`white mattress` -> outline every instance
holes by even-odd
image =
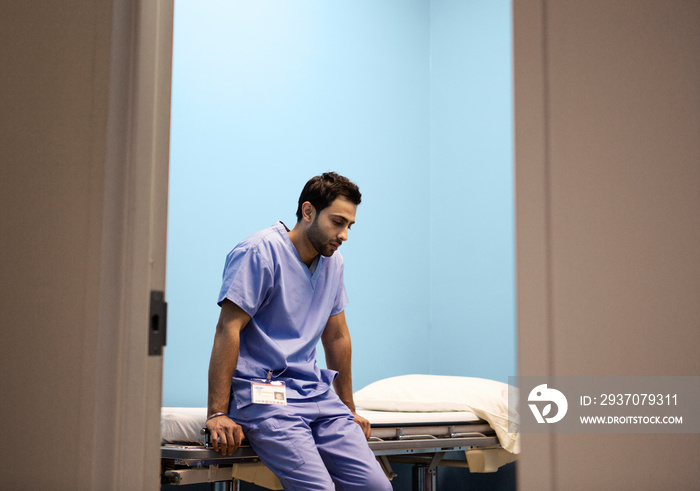
[[[389,426],[410,425],[422,424],[426,425],[443,424],[457,424],[477,422],[481,420],[474,413],[465,411],[435,412],[405,412],[379,411],[362,409],[358,409],[357,414],[369,420],[372,425],[385,425]]]
[[[204,444],[204,437],[200,432],[205,425],[207,414],[207,407],[194,408],[188,407],[163,407],[161,410],[161,437],[162,443],[191,443]]]
[[[162,443],[189,443],[204,444],[204,439],[201,430],[205,425],[207,411],[205,407],[198,408],[180,407],[163,407],[161,411],[161,435]],[[455,424],[475,423],[481,420],[474,413],[466,411],[434,412],[406,412],[378,411],[358,409],[358,414],[369,420],[373,426],[385,426]]]

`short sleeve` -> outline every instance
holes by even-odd
[[[339,283],[333,306],[331,312],[331,316],[336,315],[342,312],[346,307],[348,303],[348,299],[345,288],[344,283],[344,269],[341,267]]]
[[[228,299],[237,305],[249,315],[254,316],[260,307],[264,303],[273,287],[273,278],[272,269],[255,247],[247,249],[234,249],[227,257],[223,275],[222,285],[217,302],[220,306],[224,299]]]

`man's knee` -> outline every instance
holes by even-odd
[[[344,475],[336,473],[334,477],[338,489],[345,491],[357,491],[361,490],[382,491],[388,491],[392,490],[392,486],[388,478],[377,461],[372,458],[366,462],[362,471],[356,471]]]
[[[382,472],[371,475],[365,484],[355,489],[362,489],[376,491],[391,491],[392,487],[391,483],[384,473]]]

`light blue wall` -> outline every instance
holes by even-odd
[[[431,306],[430,311],[431,373],[483,377],[507,382],[507,377],[516,373],[513,152],[511,6],[508,0],[431,0],[431,155],[430,276]]]
[[[168,344],[165,351],[164,405],[205,405],[208,361],[219,309],[215,304],[226,253],[242,238],[279,220],[293,226],[298,196],[307,179],[326,170],[335,170],[355,180],[364,195],[350,239],[341,250],[346,262],[346,287],[351,301],[346,312],[353,339],[355,387],[360,387],[379,378],[414,371],[429,372],[426,341],[429,312],[428,239],[429,86],[427,4],[422,0],[305,1],[177,1],[175,23],[167,295],[169,306]]]
[[[349,242],[343,246],[350,303],[346,311],[353,339],[354,384],[357,389],[379,378],[408,373],[442,373],[485,376],[502,380],[515,373],[512,242],[512,201],[510,83],[509,29],[502,39],[474,20],[469,8],[494,2],[403,0],[299,0],[211,1],[177,0],[175,14],[167,296],[169,307],[168,344],[165,351],[164,405],[206,405],[206,374],[218,309],[215,303],[225,255],[243,237],[280,219],[293,226],[298,194],[308,177],[333,169],[356,181],[364,195]],[[479,18],[503,28],[509,21],[509,3],[500,1]],[[459,68],[461,79],[447,80],[450,60],[468,52],[479,66]],[[467,27],[487,36],[482,40],[464,34],[448,11],[458,12]],[[454,22],[456,42],[436,35],[435,27]],[[485,125],[490,128],[468,138],[479,144],[477,153],[459,135]],[[488,351],[472,345],[468,337],[500,341]],[[479,100],[483,109],[498,107],[474,121],[472,104]],[[468,200],[455,178],[472,178]],[[503,79],[488,83],[484,69]],[[498,367],[491,361],[494,355],[506,366]],[[467,45],[470,39],[480,42],[479,47]],[[461,90],[461,84],[481,79]],[[453,102],[460,111],[450,115]]]

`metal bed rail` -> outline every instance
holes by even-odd
[[[477,449],[495,449],[501,447],[493,430],[487,423],[460,425],[391,427],[372,428],[372,436],[368,443],[389,478],[396,477],[390,463],[410,463],[414,465],[413,470],[414,491],[434,491],[437,485],[437,474],[436,470],[438,466],[453,466],[468,467],[467,462],[459,460],[445,460],[445,454],[452,452],[468,452]],[[177,485],[227,482],[232,484],[224,489],[238,490],[236,481],[232,476],[232,467],[239,464],[262,464],[252,448],[245,443],[230,456],[223,456],[213,450],[205,435],[205,445],[178,444],[166,444],[161,447],[161,484]]]

